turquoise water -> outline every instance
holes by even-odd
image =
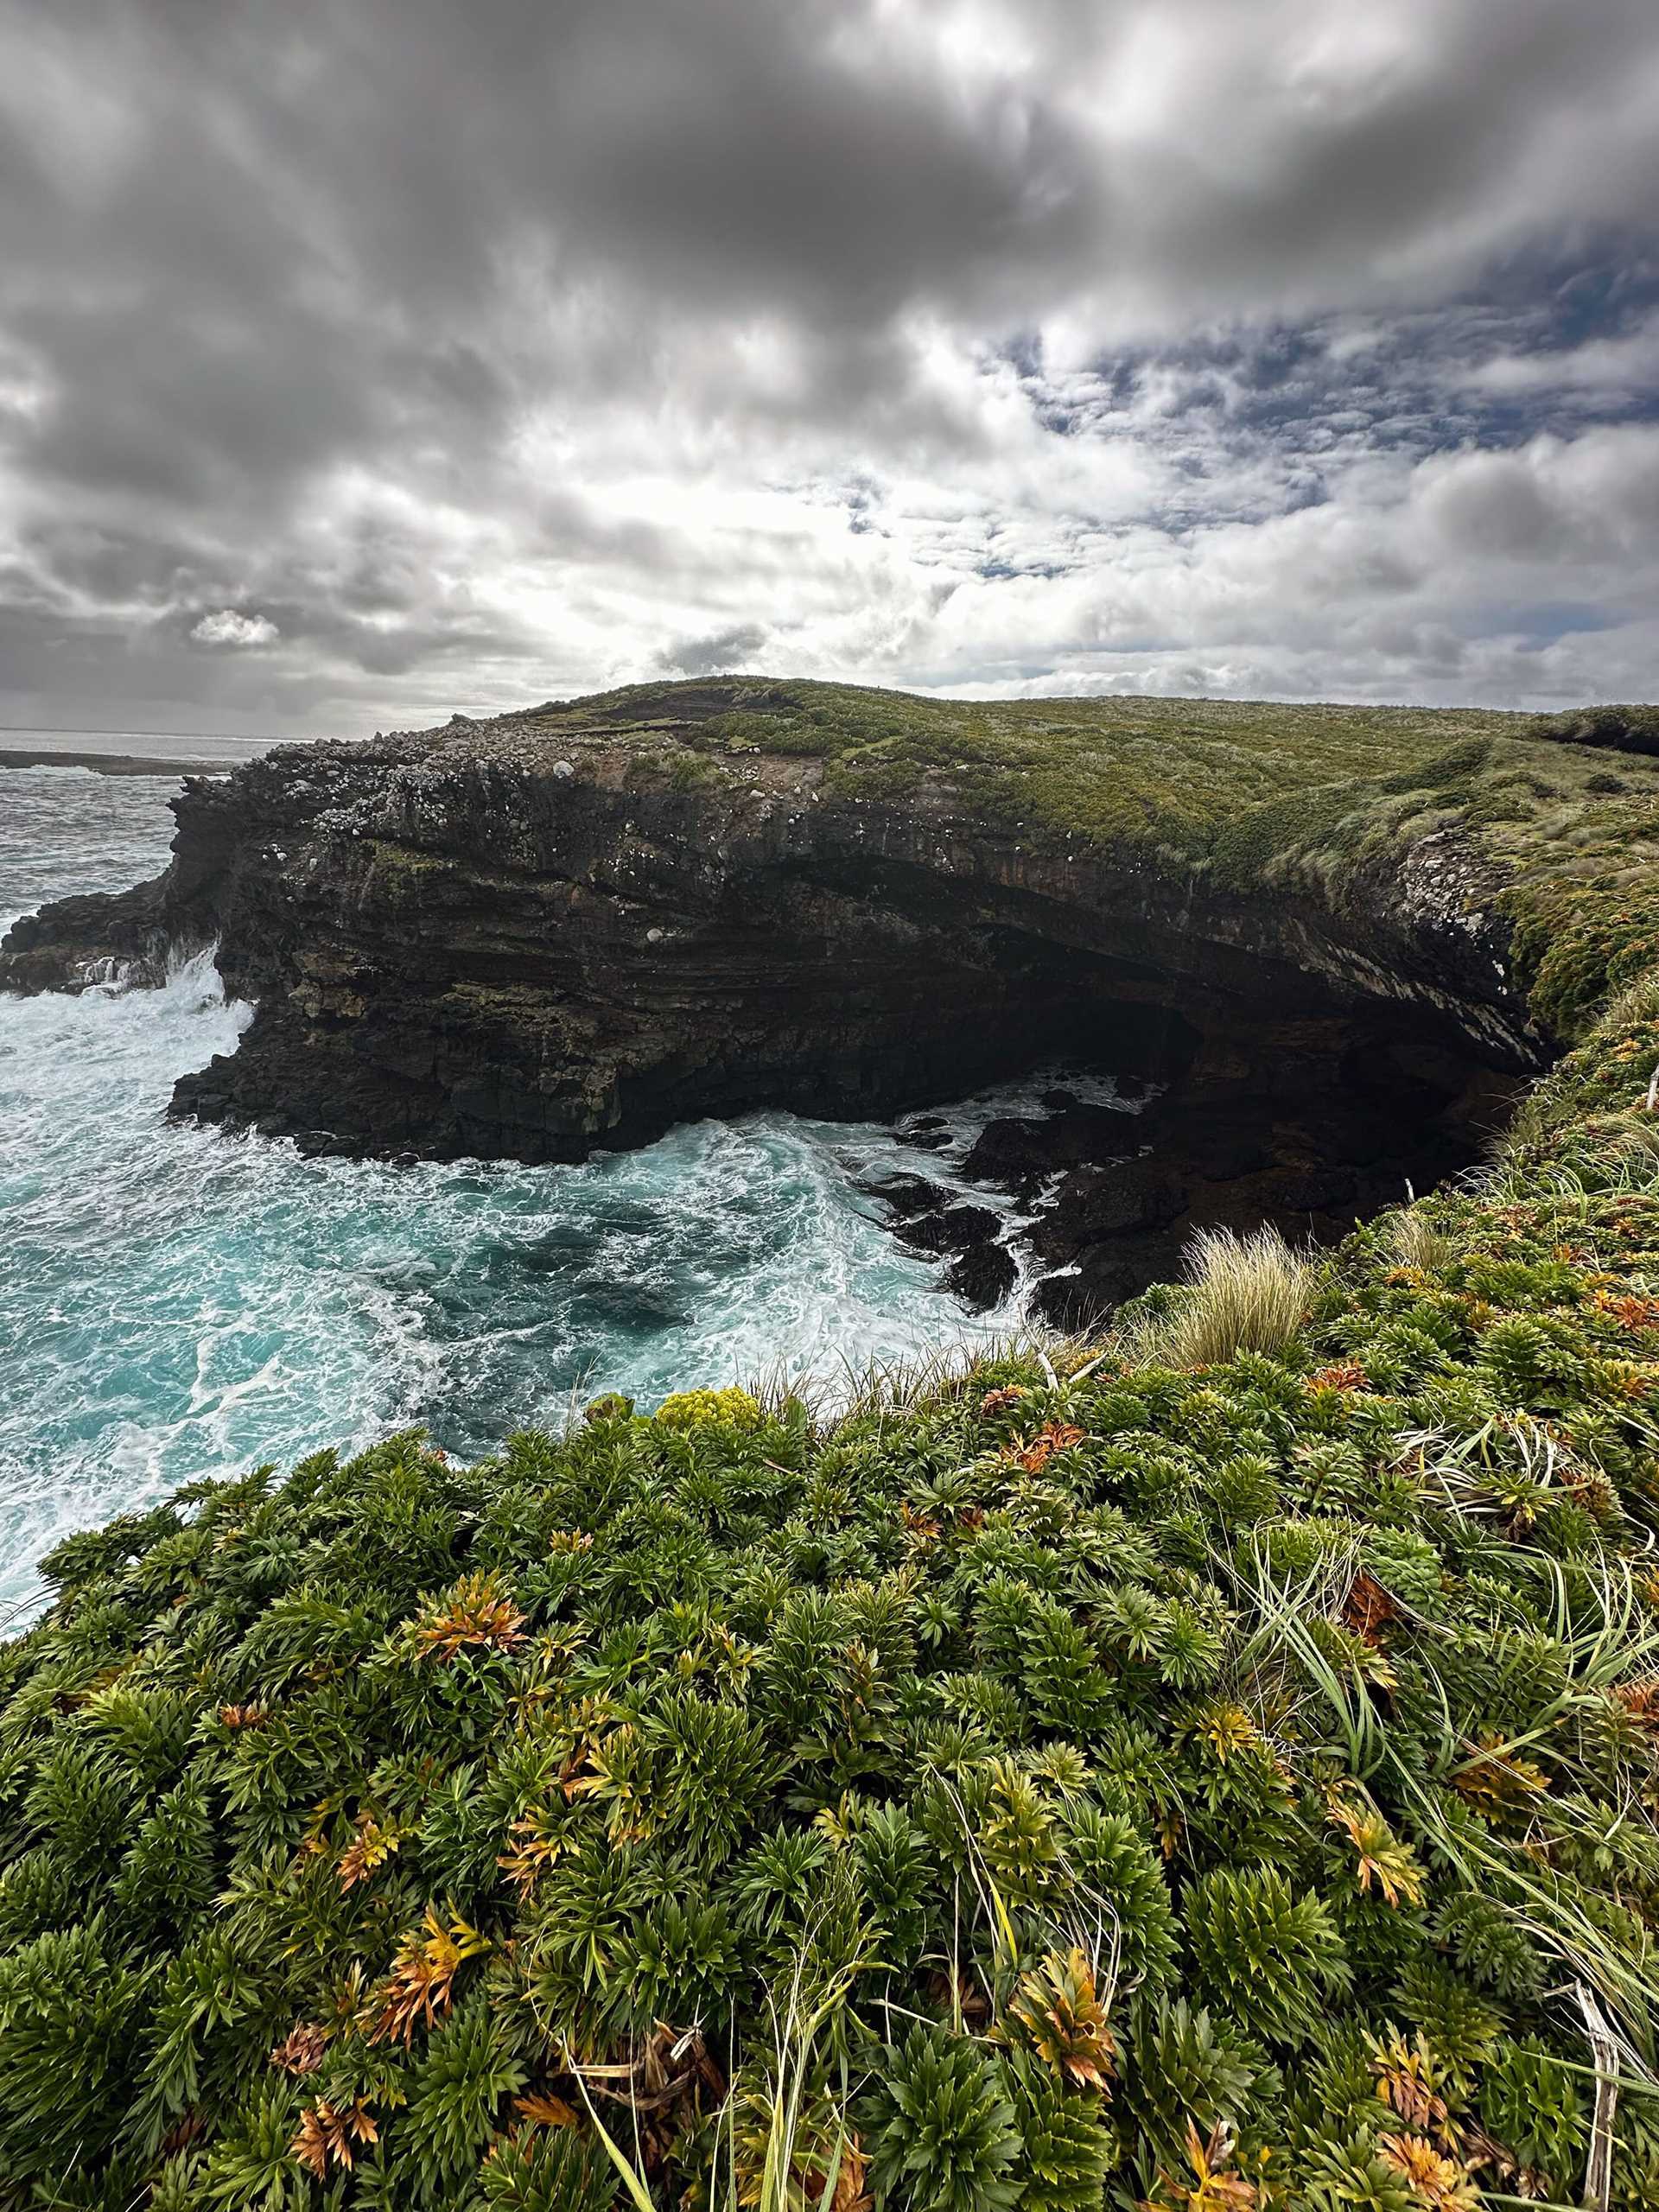
[[[1033,1109],[1042,1077],[953,1109],[946,1161],[885,1129],[769,1115],[681,1128],[650,1148],[563,1167],[304,1160],[287,1144],[167,1123],[162,1112],[176,1076],[232,1047],[248,1009],[226,1003],[208,956],[178,965],[164,988],[0,1000],[0,1607],[38,1603],[35,1561],[60,1536],[204,1473],[294,1459],[322,1445],[358,1446],[396,1426],[421,1421],[451,1451],[475,1454],[515,1427],[561,1421],[575,1394],[622,1389],[648,1404],[671,1388],[721,1384],[780,1371],[830,1383],[868,1359],[919,1354],[1016,1320],[1019,1294],[1001,1313],[976,1317],[938,1289],[943,1264],[904,1252],[850,1179],[909,1169],[939,1176],[991,1112]],[[173,782],[57,768],[0,772],[0,923],[67,890],[123,887],[164,862]]]

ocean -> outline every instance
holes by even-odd
[[[226,1001],[209,953],[176,964],[163,988],[0,1000],[0,1620],[26,1618],[45,1597],[35,1563],[63,1534],[153,1500],[193,1478],[291,1461],[325,1445],[349,1450],[413,1423],[460,1456],[478,1456],[516,1427],[560,1424],[583,1397],[616,1389],[648,1408],[669,1390],[783,1376],[834,1396],[861,1370],[1019,1326],[1026,1279],[998,1312],[973,1314],[940,1287],[944,1264],[899,1245],[859,1182],[904,1172],[944,1180],[992,1115],[1035,1111],[1052,1071],[950,1108],[943,1152],[890,1128],[765,1114],[682,1127],[646,1148],[554,1167],[478,1162],[414,1166],[302,1159],[289,1143],[169,1123],[163,1114],[175,1077],[232,1047],[251,1009]],[[0,767],[0,929],[50,897],[126,887],[165,864],[173,775],[100,775],[81,766]],[[58,740],[79,750],[190,756],[219,766],[258,749],[105,736]]]

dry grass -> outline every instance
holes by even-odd
[[[1217,1228],[1198,1230],[1185,1249],[1183,1295],[1170,1312],[1148,1323],[1138,1337],[1135,1350],[1142,1357],[1190,1369],[1220,1364],[1243,1352],[1279,1353],[1289,1344],[1306,1317],[1312,1266],[1307,1257],[1289,1246],[1275,1228],[1265,1227],[1246,1236]]]
[[[1414,1205],[1394,1214],[1389,1224],[1389,1239],[1400,1266],[1428,1274],[1446,1265],[1454,1255],[1455,1248],[1452,1239],[1429,1220],[1421,1210]]]

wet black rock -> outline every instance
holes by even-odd
[[[931,1211],[907,1217],[897,1225],[897,1233],[905,1243],[933,1254],[963,1253],[999,1236],[1002,1226],[1001,1217],[990,1208],[957,1201]]]
[[[1029,1119],[1001,1116],[988,1123],[963,1160],[962,1172],[967,1179],[1014,1191],[1032,1192],[1059,1171],[1135,1153],[1144,1141],[1135,1116],[1106,1107],[1079,1104],[1067,1094],[1064,1109]]]
[[[1040,1121],[998,1116],[987,1123],[963,1160],[961,1172],[969,1179],[1014,1191],[1050,1172]]]
[[[896,1224],[936,1211],[945,1203],[948,1194],[942,1185],[925,1177],[906,1173],[896,1173],[859,1181],[854,1186],[880,1201]]]
[[[882,1201],[895,1236],[911,1249],[951,1259],[939,1286],[976,1310],[988,1310],[1003,1302],[1014,1290],[1019,1275],[1015,1258],[1001,1243],[1004,1218],[993,1208],[964,1201],[956,1192],[924,1177],[900,1173],[865,1181],[857,1186]]]
[[[1085,1166],[1070,1176],[1063,1186],[1064,1198],[1040,1217],[1030,1236],[1035,1250],[1046,1255],[1058,1255],[1110,1236],[1166,1229],[1185,1212],[1189,1199],[1186,1186],[1166,1162],[1152,1154],[1099,1167]]]
[[[1081,1248],[1070,1267],[1039,1279],[1033,1300],[1038,1318],[1067,1332],[1085,1333],[1108,1322],[1115,1308],[1155,1281],[1179,1276],[1183,1248],[1180,1237],[1169,1236],[1156,1239],[1117,1241]]]
[[[1013,1255],[1001,1243],[987,1241],[977,1243],[959,1256],[947,1271],[944,1287],[975,1310],[988,1311],[1002,1304],[1014,1291],[1017,1280],[1017,1267]]]

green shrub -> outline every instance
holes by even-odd
[[[1014,2107],[997,2063],[967,2045],[918,2026],[888,2054],[860,2116],[870,2148],[872,2180],[881,2201],[915,2212],[1009,2212],[1023,2194],[1017,2166],[1024,2147]]]
[[[711,1425],[728,1424],[741,1428],[753,1427],[761,1416],[760,1406],[750,1392],[734,1387],[719,1389],[701,1389],[672,1394],[663,1400],[653,1418],[666,1428],[690,1429]]]
[[[1500,2047],[1482,2077],[1482,2123],[1521,2166],[1536,2171],[1555,2195],[1567,2196],[1582,2167],[1587,2139],[1587,2115],[1575,2075],[1557,2056],[1533,2043],[1515,2043]]]
[[[1216,1869],[1197,1883],[1185,1902],[1185,1916],[1200,1988],[1213,2003],[1231,2014],[1240,2025],[1276,2043],[1298,2045],[1310,2038],[1332,1998],[1344,1993],[1351,1980],[1340,1936],[1327,1908],[1313,1895],[1294,1896],[1284,1876],[1272,1867],[1255,1870]]]

